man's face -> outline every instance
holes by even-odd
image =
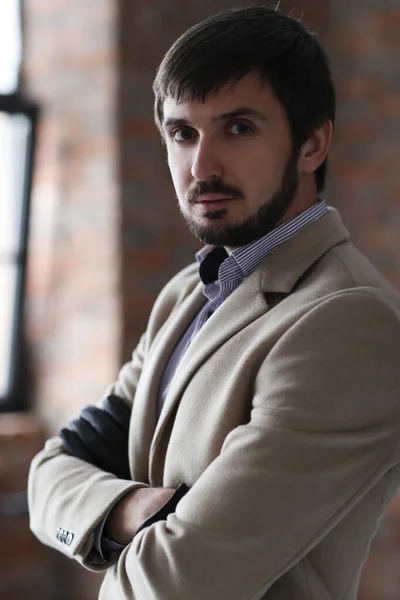
[[[270,86],[262,82],[257,74],[248,74],[233,87],[229,86],[222,87],[216,94],[210,94],[204,102],[184,100],[178,103],[169,97],[164,102],[163,133],[166,141],[169,165],[180,209],[192,232],[204,243],[224,246],[228,249],[248,243],[269,232],[279,223],[288,217],[295,201],[298,187],[297,153],[293,152],[289,124],[283,107],[276,98]]]

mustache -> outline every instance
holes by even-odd
[[[226,196],[236,197],[241,199],[245,198],[242,192],[239,188],[226,184],[221,180],[216,178],[214,179],[200,181],[196,182],[192,189],[190,189],[187,195],[187,199],[189,203],[195,203],[199,197],[205,194],[212,193],[220,193]]]

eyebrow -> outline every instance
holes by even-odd
[[[226,120],[232,118],[246,116],[252,117],[256,119],[261,120],[265,122],[269,121],[268,117],[263,113],[255,109],[249,107],[243,106],[232,111],[219,115],[211,120],[213,121]]]
[[[251,117],[258,120],[265,122],[269,121],[268,117],[263,113],[255,109],[248,107],[244,106],[231,111],[218,115],[212,118],[212,122],[217,122],[227,120],[238,117]],[[167,129],[173,126],[188,126],[191,124],[186,119],[180,118],[175,118],[171,117],[166,119],[163,126]]]

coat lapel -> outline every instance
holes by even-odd
[[[167,320],[152,342],[136,392],[132,409],[132,422],[135,426],[131,428],[129,444],[131,456],[131,466],[134,480],[146,482],[149,476],[148,472],[150,448],[157,420],[157,402],[160,380],[167,362],[174,348],[205,301],[202,291],[202,285],[200,281],[194,289]]]
[[[268,310],[268,305],[260,288],[260,271],[256,270],[233,292],[208,320],[196,336],[182,358],[177,371],[172,381],[159,419],[156,428],[150,451],[150,462],[151,484],[160,485],[162,481],[162,475],[166,450],[176,408],[189,381],[192,376],[215,350],[249,324],[253,322]]]
[[[299,281],[315,262],[319,260],[323,255],[334,247],[349,240],[349,234],[343,223],[337,210],[330,207],[325,215],[303,229],[268,255],[260,265],[261,273],[261,287],[264,293],[281,293],[290,294]]]

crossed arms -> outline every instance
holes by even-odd
[[[116,476],[121,479],[130,479],[128,455],[128,446],[130,415],[130,408],[124,399],[112,393],[101,401],[102,408],[90,405],[82,409],[78,418],[71,420],[67,427],[62,428],[59,433],[65,450],[69,455],[80,459]],[[162,519],[166,519],[167,515],[174,511],[176,505],[189,488],[182,486],[176,495],[174,488],[153,488],[149,487],[134,489],[119,499],[110,512],[105,522],[103,532],[104,537],[122,545],[130,543],[138,531]]]
[[[226,437],[219,455],[207,467],[169,516],[138,533],[120,554],[117,565],[108,569],[105,582],[109,596],[130,600],[227,598],[231,600],[260,599],[280,577],[294,566],[338,525],[399,461],[399,416],[398,397],[400,382],[397,364],[400,348],[399,324],[395,314],[370,294],[348,293],[323,303],[302,317],[280,340],[266,358],[256,374],[249,421],[233,429]],[[52,538],[62,516],[79,530],[69,553],[84,563],[93,543],[92,529],[107,515],[110,504],[139,488],[150,488],[147,484],[121,479],[85,461],[65,453],[60,440],[50,441],[46,450],[34,460],[30,486],[33,532],[46,543],[57,547]],[[367,505],[365,516],[360,531],[350,522],[356,535],[377,523],[382,504],[377,500]],[[333,598],[343,596],[351,573],[335,575]],[[360,568],[368,542],[367,538],[351,568]],[[186,435],[185,452],[190,452],[196,437],[194,429]],[[102,509],[93,515],[93,489]],[[380,355],[379,369],[373,369],[374,362]],[[377,498],[386,493],[379,487]]]

